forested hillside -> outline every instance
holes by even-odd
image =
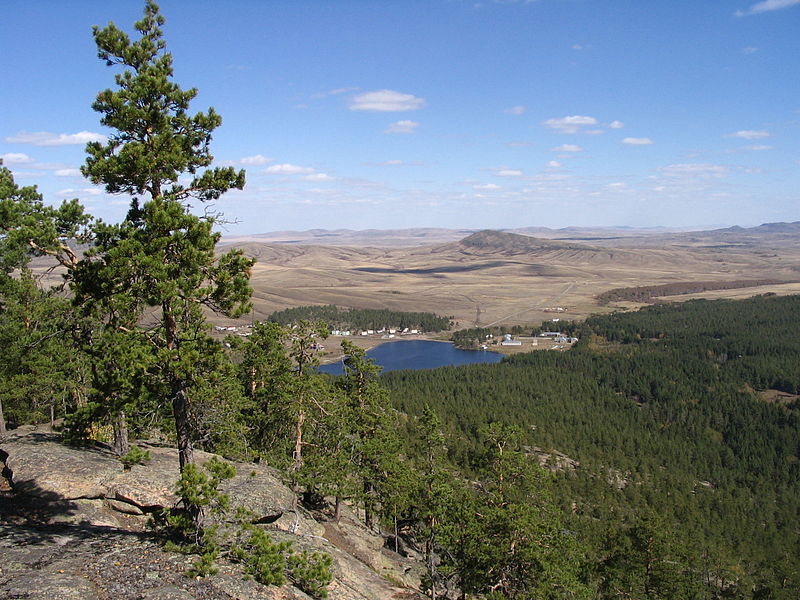
[[[557,468],[557,500],[569,514],[570,527],[582,533],[600,563],[608,566],[615,537],[625,531],[628,544],[643,521],[658,515],[660,533],[674,545],[673,558],[701,578],[715,579],[729,597],[797,597],[800,527],[800,403],[795,395],[800,388],[800,297],[759,297],[744,301],[701,301],[650,307],[638,312],[591,318],[585,324],[582,343],[568,353],[540,352],[508,358],[501,365],[390,373],[382,377],[398,410],[417,416],[429,405],[444,418],[449,458],[470,473],[480,452],[477,432],[486,424],[499,423],[520,427],[527,447],[564,453],[579,463]],[[760,392],[778,389],[786,394],[781,402],[768,402]],[[722,590],[706,590],[705,597],[716,597]]]
[[[412,328],[427,332],[434,332],[448,330],[452,327],[451,318],[439,316],[431,313],[393,311],[386,309],[373,309],[341,308],[334,305],[328,305],[322,306],[317,305],[290,308],[272,313],[267,320],[284,326],[295,325],[301,320],[314,321],[324,321],[330,328],[343,329],[365,330],[369,329],[378,330],[393,328],[403,329]]]

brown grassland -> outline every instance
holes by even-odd
[[[693,298],[735,298],[767,293],[800,294],[800,223],[686,233],[663,233],[598,230],[537,230],[531,235],[507,232],[485,231],[467,235],[462,231],[449,231],[437,230],[434,236],[409,231],[405,238],[397,231],[386,234],[387,245],[381,246],[381,231],[330,233],[293,240],[266,236],[225,241],[257,259],[252,275],[254,310],[248,319],[264,319],[276,309],[314,304],[334,304],[342,307],[381,308],[402,311],[424,311],[453,317],[459,327],[538,324],[551,318],[581,319],[591,314],[636,308],[642,304],[623,300],[604,305],[596,298],[603,292],[617,288],[703,282],[726,284],[770,280],[770,284],[659,297],[659,301],[678,301]],[[553,313],[559,307],[567,310]]]

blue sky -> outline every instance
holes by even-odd
[[[211,144],[217,163],[247,168],[246,190],[225,195],[215,206],[231,221],[224,233],[241,234],[281,230],[431,227],[487,228],[591,226],[702,227],[800,221],[800,0],[481,0],[231,0],[227,2],[161,0],[165,37],[174,58],[177,83],[200,89],[193,110],[216,109],[224,119]],[[114,70],[97,59],[90,26],[113,21],[129,33],[142,12],[142,1],[0,0],[0,83],[0,154],[21,185],[37,185],[51,203],[78,196],[93,214],[113,222],[123,217],[129,198],[109,196],[79,176],[86,141],[107,134],[90,106],[97,91],[113,85]]]

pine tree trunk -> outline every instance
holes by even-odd
[[[341,515],[341,510],[342,498],[337,495],[335,499],[335,503],[334,518],[337,525],[340,521]]]
[[[171,375],[172,406],[175,423],[180,469],[182,473],[186,465],[193,463],[193,449],[191,439],[191,432],[186,381],[178,376]],[[177,322],[171,312],[169,304],[164,303],[162,307],[163,321],[167,348],[172,351],[177,351]]]
[[[130,450],[129,439],[126,416],[124,410],[117,410],[112,423],[113,433],[113,449],[117,456],[125,456]]]
[[[303,430],[305,418],[305,411],[301,409],[298,415],[295,425],[295,441],[293,453],[293,458],[292,471],[295,472],[299,471],[303,464],[302,455],[302,446]]]
[[[373,488],[369,481],[364,481],[363,487],[364,497],[365,520],[365,524],[368,529],[372,529],[373,525],[373,516],[371,508],[371,499]]]
[[[193,463],[193,448],[191,440],[191,430],[189,421],[188,400],[184,381],[176,378],[173,383],[173,395],[172,399],[173,413],[175,421],[180,470],[183,471],[186,465]]]
[[[2,399],[0,399],[0,434],[6,433],[7,429],[6,428],[6,422],[4,418],[4,416],[2,404]]]
[[[437,576],[436,567],[434,560],[434,534],[432,533],[426,541],[426,546],[425,550],[426,558],[426,566],[431,579],[430,596],[431,600],[437,600],[436,585]]]

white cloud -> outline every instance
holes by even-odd
[[[725,165],[703,164],[697,164],[689,163],[687,164],[673,164],[659,169],[664,175],[672,177],[714,177],[719,178],[723,177],[728,173],[729,169]]]
[[[759,51],[759,48],[751,46],[750,46],[742,48],[742,52],[745,54],[753,54]]]
[[[394,159],[392,160],[388,160],[381,163],[378,163],[382,166],[397,166],[402,165],[405,163],[401,160]]]
[[[563,165],[560,162],[556,161],[552,160],[554,161],[550,161],[545,165],[549,168],[559,168]]]
[[[107,139],[104,135],[97,133],[86,131],[82,131],[74,134],[59,134],[47,132],[21,132],[14,136],[5,138],[6,142],[29,144],[41,146],[81,145],[94,141],[105,143]]]
[[[350,106],[350,110],[360,111],[381,112],[397,112],[417,110],[425,107],[426,101],[413,95],[385,89],[357,95],[351,101]]]
[[[554,118],[543,121],[545,126],[564,134],[573,134],[579,132],[582,126],[587,125],[595,125],[599,122],[594,117],[586,116],[574,115],[560,118]]]
[[[413,134],[420,125],[419,122],[408,120],[403,120],[390,124],[384,131],[384,133],[391,134]]]
[[[358,87],[342,87],[344,88],[340,88],[334,89],[329,91],[328,94],[333,95],[337,95],[350,92],[355,91],[359,89]]]
[[[304,180],[309,181],[323,182],[326,181],[333,181],[334,178],[324,173],[313,173],[303,177]]]
[[[746,10],[737,10],[735,15],[740,17],[778,10],[800,4],[800,0],[763,0],[763,1],[755,3]]]
[[[275,160],[272,158],[266,157],[258,153],[257,155],[241,158],[239,162],[245,165],[262,165],[267,164]]]
[[[609,128],[614,129],[619,129],[624,127],[624,123],[618,120],[614,120],[609,124]]]
[[[325,98],[330,96],[334,96],[356,91],[357,91],[361,88],[355,87],[342,87],[322,92],[313,94],[312,97],[315,98]]]
[[[27,155],[23,153],[7,153],[0,155],[0,159],[5,165],[18,164],[25,164],[33,162],[34,160]]]
[[[489,184],[476,184],[471,187],[476,190],[496,190],[501,189],[501,186],[491,183],[487,183]]]
[[[728,135],[727,137],[732,137],[750,140],[767,138],[771,135],[768,131],[764,130],[741,130],[734,133]]]
[[[605,186],[609,189],[614,190],[622,190],[627,188],[627,184],[626,184],[622,182],[613,182],[615,183],[610,183]]]
[[[763,151],[770,150],[774,147],[767,145],[749,145],[751,146],[746,146],[742,147],[743,150],[756,151]]]
[[[267,174],[276,175],[306,175],[314,173],[314,169],[313,168],[294,165],[286,163],[279,164],[268,167],[264,172]]]
[[[79,169],[71,168],[65,168],[63,169],[57,169],[53,174],[59,177],[78,177],[82,175],[81,171]]]
[[[585,47],[583,45],[579,44],[573,44],[572,47],[573,50],[583,50]]]
[[[496,171],[496,175],[502,177],[520,177],[524,174],[521,170],[515,169],[503,168]]]
[[[77,189],[69,188],[67,189],[59,190],[56,194],[59,196],[72,197],[81,196],[83,195],[98,196],[102,194],[101,190],[97,188],[83,188]]]
[[[561,152],[579,152],[583,151],[583,147],[578,145],[570,144],[563,144],[563,145],[552,148],[552,151]]]
[[[622,143],[629,145],[650,145],[654,142],[649,138],[641,138],[627,137],[622,140]]]
[[[526,109],[526,107],[521,105],[517,105],[517,106],[512,107],[505,110],[504,112],[508,114],[517,115],[521,115],[525,113]]]

